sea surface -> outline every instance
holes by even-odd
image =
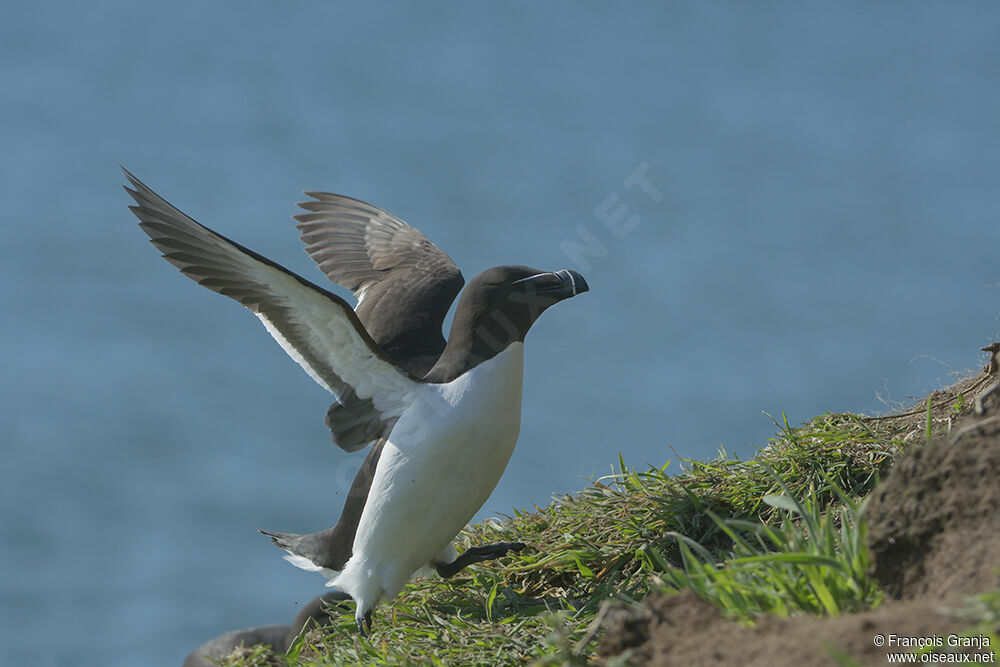
[[[198,220],[319,283],[325,280],[302,251],[291,217],[304,189],[328,190],[371,201],[415,225],[454,258],[468,277],[498,263],[580,270],[592,291],[546,312],[527,338],[522,435],[507,472],[477,518],[539,505],[609,472],[619,453],[634,467],[730,454],[751,457],[784,418],[794,424],[826,411],[887,411],[982,365],[980,347],[1000,336],[1000,8],[994,3],[527,3],[50,2],[45,0],[0,8],[0,665],[177,665],[196,644],[232,628],[289,621],[302,603],[323,592],[323,579],[289,566],[256,528],[308,532],[332,525],[363,453],[348,455],[331,445],[322,419],[331,398],[286,357],[249,312],[180,276],[147,242],[130,214],[120,164]]]

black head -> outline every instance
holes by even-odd
[[[511,343],[523,341],[531,326],[546,309],[558,302],[590,290],[582,275],[575,271],[564,269],[552,273],[524,266],[501,266],[486,270],[472,279],[460,296],[446,350],[436,367],[428,375],[428,379],[435,375],[455,376],[502,351]]]

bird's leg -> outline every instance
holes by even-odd
[[[359,633],[362,637],[367,638],[372,624],[372,610],[367,610],[364,614],[362,618],[357,618],[356,622]]]
[[[504,556],[510,551],[522,551],[526,544],[518,542],[498,543],[478,546],[470,548],[452,562],[446,564],[434,563],[435,569],[442,578],[449,578],[471,564],[494,559]]]

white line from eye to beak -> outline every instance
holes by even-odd
[[[528,281],[547,275],[555,275],[549,271],[544,273],[537,274],[515,281],[511,284],[517,284]]]

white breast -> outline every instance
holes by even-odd
[[[402,414],[382,452],[354,542],[352,556],[340,575],[329,583],[350,594],[358,603],[394,597],[413,572],[442,552],[488,498],[506,467],[519,433],[523,369],[523,343],[513,343],[499,354],[448,384],[421,384],[414,404]]]

